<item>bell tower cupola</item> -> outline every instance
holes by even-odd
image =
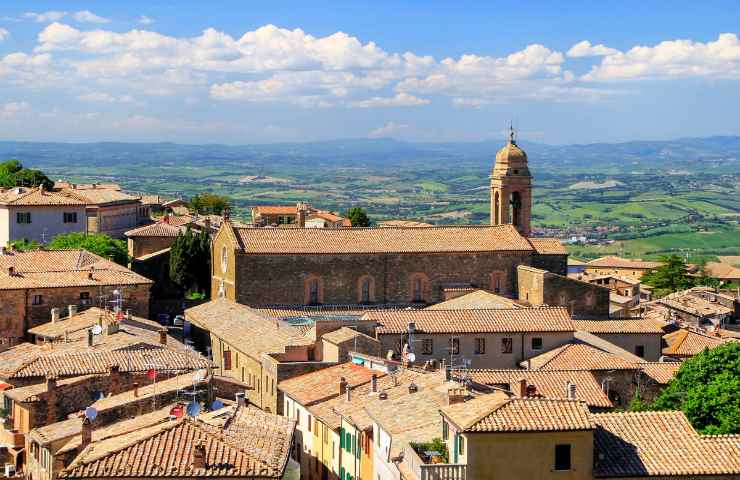
[[[528,168],[527,154],[517,145],[514,128],[510,126],[510,133],[508,143],[502,149],[498,151],[490,180],[491,206],[491,225],[511,224],[524,236],[529,236],[531,231],[530,223],[532,200],[531,191],[532,177]]]

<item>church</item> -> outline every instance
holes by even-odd
[[[490,180],[491,225],[320,229],[308,228],[270,228],[238,227],[226,220],[214,237],[212,249],[212,297],[225,297],[250,306],[287,305],[400,305],[437,303],[451,297],[451,292],[470,289],[484,289],[507,297],[518,298],[522,272],[539,272],[563,279],[567,269],[567,252],[557,239],[531,237],[532,180],[526,153],[517,145],[513,131],[508,142],[497,154]],[[541,280],[528,283],[538,286]]]

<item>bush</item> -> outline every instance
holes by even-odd
[[[86,234],[82,232],[72,232],[65,234],[61,234],[54,237],[47,247],[51,249],[79,249],[81,248],[113,261],[121,265],[127,266],[129,259],[126,241],[114,239],[104,234]]]

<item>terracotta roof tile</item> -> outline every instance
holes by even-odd
[[[377,311],[364,313],[363,319],[377,321],[379,325],[376,330],[378,334],[398,334],[407,332],[409,323],[414,323],[416,331],[420,333],[477,333],[500,332],[512,333],[521,332],[570,332],[574,330],[573,323],[565,307],[543,307],[541,308],[477,310],[423,310]]]
[[[708,475],[740,475],[740,438],[733,436],[727,438],[699,437],[682,412],[663,411],[663,412],[616,413],[594,414],[592,418],[597,427],[594,436],[594,477],[616,477],[681,476],[690,477]]]
[[[294,422],[287,418],[265,413],[252,407],[238,409],[232,420],[222,428],[194,419],[186,418],[147,429],[147,437],[141,438],[141,433],[133,432],[130,440],[125,437],[90,444],[60,476],[61,478],[192,477],[281,478],[288,460],[294,429]],[[205,468],[193,468],[194,446],[202,442],[205,446]]]
[[[419,228],[352,228],[330,229],[302,228],[285,229],[267,228],[235,228],[241,249],[246,253],[261,254],[309,254],[418,253],[451,252],[528,251],[532,251],[532,245],[510,225],[499,226],[454,226]]]
[[[373,370],[348,362],[285,380],[279,383],[279,388],[293,399],[306,406],[340,395],[339,387],[340,379],[344,378],[352,388],[370,383],[373,373],[379,378],[386,376],[384,372]]]
[[[713,337],[686,329],[681,329],[664,336],[663,338],[668,346],[663,349],[662,353],[669,356],[673,355],[683,357],[696,355],[702,352],[705,348],[711,349],[721,345],[729,341],[735,341],[734,339],[728,338]]]
[[[573,320],[574,325],[576,330],[584,331],[596,334],[601,333],[626,334],[643,334],[647,333],[652,334],[663,334],[663,330],[653,322],[647,321],[639,319],[633,320]]]
[[[464,295],[426,307],[426,310],[445,310],[468,309],[502,309],[521,308],[520,304],[514,300],[483,290],[478,289]]]
[[[476,433],[542,431],[558,431],[591,430],[593,426],[589,417],[589,411],[584,402],[574,400],[535,398],[522,398],[516,397],[505,400],[489,399],[486,395],[470,401],[449,406],[441,409],[441,413],[464,431]]]
[[[141,197],[127,194],[117,189],[107,188],[90,188],[88,189],[82,189],[68,190],[83,198],[87,199],[89,204],[98,205],[119,202],[139,202]]]
[[[56,191],[42,190],[38,188],[17,187],[0,192],[0,204],[4,205],[25,206],[83,206],[92,203],[84,197],[76,193],[66,190]]]
[[[28,330],[28,333],[50,340],[54,340],[63,338],[65,334],[69,334],[85,330],[99,323],[106,324],[116,321],[115,314],[111,311],[102,309],[98,307],[92,307],[71,317],[64,317],[57,321],[44,323]],[[147,329],[153,332],[157,332],[163,328],[161,325],[153,321],[139,317],[132,316],[126,324],[133,324]]]
[[[297,215],[297,209],[296,205],[289,205],[285,206],[279,205],[264,205],[252,207],[254,212],[263,215]]]
[[[130,238],[139,237],[175,237],[186,229],[181,226],[171,224],[160,220],[158,222],[148,225],[136,228],[125,232],[125,236]]]
[[[591,407],[612,408],[613,404],[603,390],[600,383],[591,372],[582,370],[545,370],[493,369],[472,369],[465,372],[453,372],[454,376],[463,375],[475,382],[491,386],[502,386],[510,391],[517,393],[518,383],[521,379],[526,379],[527,383],[533,385],[537,388],[537,393],[547,398],[567,398],[566,386],[568,382],[576,383],[576,398]]]
[[[377,342],[377,340],[354,329],[346,327],[342,327],[338,329],[322,335],[322,339],[337,345],[357,339],[361,338],[366,342]]]
[[[645,362],[640,365],[644,373],[649,377],[653,379],[656,383],[664,385],[668,384],[675,376],[682,364],[681,362]]]
[[[623,268],[646,269],[654,269],[662,266],[662,262],[634,260],[622,258],[615,256],[604,256],[588,262],[586,266],[593,267],[610,267]]]
[[[538,254],[548,254],[567,255],[567,251],[564,245],[558,239],[554,238],[528,237],[528,239],[532,246]]]
[[[427,223],[418,221],[410,220],[404,220],[399,219],[395,220],[386,220],[378,222],[378,227],[403,227],[410,228],[429,227],[434,225]]]
[[[614,370],[639,369],[639,364],[627,361],[619,356],[584,343],[571,342],[521,362],[520,365],[529,365],[529,368],[536,370]]]

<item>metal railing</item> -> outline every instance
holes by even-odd
[[[467,466],[463,464],[430,464],[424,463],[417,453],[409,446],[404,447],[404,462],[406,462],[415,480],[466,480],[467,472]]]

